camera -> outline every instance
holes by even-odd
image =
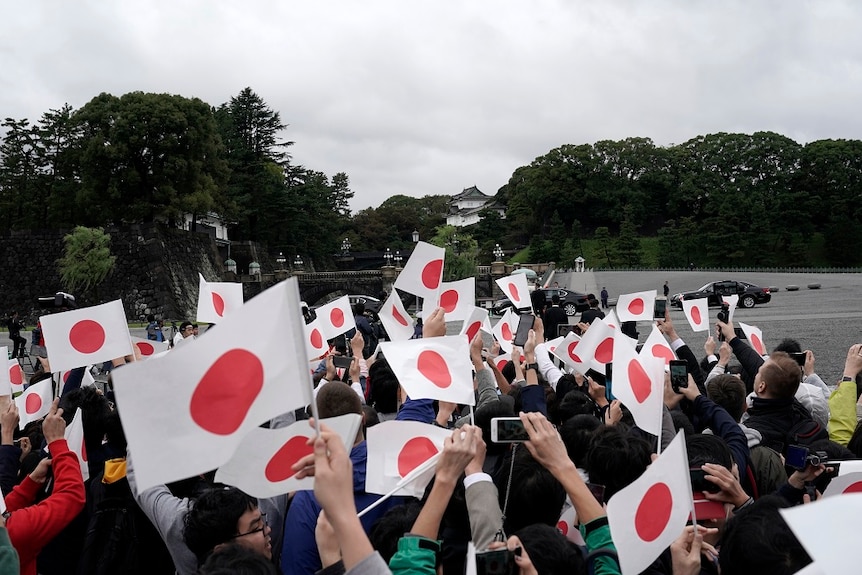
[[[788,445],[785,461],[786,465],[795,469],[801,470],[805,469],[808,465],[817,466],[828,463],[828,454],[824,451],[816,451],[812,452],[806,447],[794,445]]]
[[[476,553],[476,571],[477,575],[510,575],[516,571],[514,560],[514,556],[506,549],[487,551]]]
[[[717,319],[723,323],[729,323],[729,303],[722,303],[721,309],[717,314]]]
[[[38,297],[37,302],[40,308],[47,309],[73,309],[77,308],[75,296],[64,292],[58,292],[52,296]]]

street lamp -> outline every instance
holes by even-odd
[[[344,255],[348,254],[351,248],[351,244],[349,238],[345,237],[342,242],[341,246],[341,250]]]
[[[279,270],[283,271],[284,269],[284,264],[286,263],[286,259],[283,254],[283,252],[279,252],[279,254],[277,258],[276,257],[276,262],[279,266]]]
[[[294,267],[301,268],[304,264],[303,260],[299,254],[296,254],[295,259],[294,257],[293,263]]]
[[[458,234],[453,234],[452,239],[452,243],[453,249],[456,255],[460,255],[460,248],[459,250],[460,242],[457,235]]]
[[[412,240],[414,243],[418,243],[420,238],[420,235],[418,230],[414,230],[412,233]]]
[[[502,261],[503,253],[503,251],[499,244],[500,243],[496,243],[494,248],[493,253],[496,259],[495,261]]]
[[[401,267],[401,263],[403,260],[402,256],[400,254],[400,250],[396,250],[394,257],[395,266],[399,268]]]
[[[384,257],[387,266],[390,266],[392,262],[393,256],[391,252],[390,248],[387,247],[383,257]]]

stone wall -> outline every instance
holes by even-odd
[[[117,259],[114,271],[99,287],[98,302],[91,293],[74,293],[81,307],[121,298],[129,320],[144,319],[149,312],[168,320],[194,319],[198,290],[198,272],[209,281],[222,281],[225,252],[220,253],[217,245],[208,235],[166,228],[151,224],[107,229],[112,239],[111,252]],[[15,309],[31,322],[41,314],[36,305],[36,298],[64,290],[55,262],[63,255],[63,237],[68,231],[45,231],[13,231],[0,234],[0,313]]]

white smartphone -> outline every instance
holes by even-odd
[[[495,443],[517,443],[529,440],[529,436],[524,427],[523,423],[519,417],[498,417],[491,420],[491,441]]]

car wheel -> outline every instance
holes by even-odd
[[[745,295],[742,299],[741,303],[744,308],[752,308],[754,307],[756,302],[755,301],[754,297],[750,295]]]
[[[568,317],[572,317],[576,315],[577,313],[577,308],[576,304],[572,303],[566,303],[564,306],[564,310],[566,314]]]

